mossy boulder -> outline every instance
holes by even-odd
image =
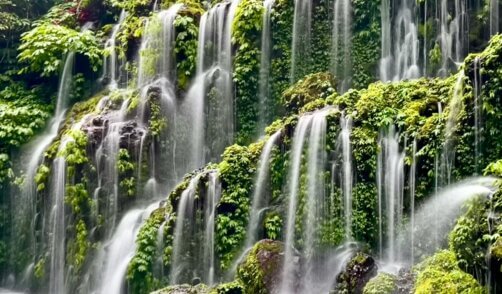
[[[337,285],[336,290],[341,293],[362,293],[365,286],[371,278],[377,275],[377,266],[375,260],[369,255],[359,252],[350,260],[345,269],[337,278]]]
[[[470,275],[462,271],[459,267],[454,253],[447,250],[443,250],[428,258],[415,267],[416,281],[414,293],[416,294],[435,293],[441,294],[458,293],[485,293],[484,288]]]
[[[239,265],[237,274],[238,278],[242,283],[245,293],[254,293],[258,294],[273,293],[280,283],[281,273],[284,255],[284,245],[282,242],[270,240],[262,240],[255,245],[248,254],[245,260]]]
[[[209,293],[209,289],[206,285],[200,284],[195,286],[184,284],[185,285],[180,285],[170,286],[166,288],[150,293],[152,294],[207,294]]]
[[[211,288],[210,294],[245,294],[244,289],[239,280],[227,283],[218,285],[212,289]]]
[[[336,85],[334,77],[330,73],[323,72],[319,73],[308,75],[286,90],[283,94],[282,98],[284,106],[289,113],[297,113],[303,106],[320,98],[326,98],[335,93]]]
[[[388,294],[395,293],[396,289],[396,280],[397,278],[393,275],[386,273],[380,273],[370,280],[365,286],[363,290],[363,294]]]

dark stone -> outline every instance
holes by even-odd
[[[192,279],[192,283],[190,283],[194,286],[195,286],[201,283],[201,279],[198,277],[196,277]]]
[[[358,294],[363,292],[364,287],[368,281],[372,278],[377,275],[377,266],[375,260],[369,255],[360,252],[355,255],[349,262],[345,268],[340,274],[337,279],[336,292],[334,293],[353,293]]]
[[[284,245],[282,242],[270,240],[261,240],[253,246],[243,262],[239,265],[237,274],[242,283],[245,293],[275,293],[277,289],[275,288],[280,285],[283,261],[284,259]],[[295,259],[299,261],[300,259],[295,256]]]

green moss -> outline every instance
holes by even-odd
[[[417,294],[428,293],[484,293],[484,289],[479,284],[472,276],[464,272],[459,268],[454,254],[450,251],[443,250],[437,253],[433,256],[428,258],[415,267],[416,281],[414,292]]]
[[[161,225],[166,219],[166,207],[160,208],[153,212],[146,222],[139,231],[136,241],[137,246],[135,254],[129,265],[127,275],[127,279],[129,282],[131,293],[149,293],[156,288],[158,288],[158,282],[153,276],[153,264],[155,259],[155,255],[157,251],[157,238],[159,229]]]
[[[244,0],[239,3],[232,25],[232,42],[237,48],[234,59],[234,80],[236,88],[237,127],[238,131],[237,140],[238,143],[245,143],[250,141],[256,131],[256,124],[258,120],[257,113],[258,106],[256,97],[258,92],[260,65],[260,40],[262,25],[263,6],[262,1],[256,0]]]
[[[248,254],[245,260],[239,266],[237,275],[242,284],[245,293],[252,293],[261,294],[270,293],[270,286],[274,285],[274,283],[278,283],[278,280],[271,280],[274,275],[279,275],[282,264],[282,255],[284,248],[283,244],[279,242],[267,240],[262,240],[255,245]]]
[[[244,289],[240,282],[241,281],[232,281],[234,282],[224,283],[226,284],[221,284],[212,289],[211,288],[210,294],[245,294]]]
[[[384,273],[380,273],[369,281],[364,288],[363,294],[391,294],[395,292],[396,288],[396,277],[390,274]]]
[[[289,112],[294,113],[298,112],[301,108],[307,104],[323,98],[326,98],[334,93],[335,93],[335,82],[333,77],[328,73],[318,73],[316,74],[312,74],[305,77],[289,88],[283,93],[282,100],[284,105]]]

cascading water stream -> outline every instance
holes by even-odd
[[[191,168],[198,168],[205,162],[209,160],[217,160],[226,146],[230,145],[233,139],[234,127],[234,99],[232,74],[233,70],[232,57],[232,44],[231,40],[233,20],[240,0],[219,3],[203,14],[200,21],[197,55],[197,75],[187,94],[184,105],[182,105],[183,113],[192,129],[191,144]],[[209,92],[217,96],[209,99]]]
[[[454,0],[454,13],[453,18],[449,13],[448,0],[441,0],[440,7],[440,26],[438,39],[441,49],[442,59],[442,63],[439,75],[442,76],[447,76],[451,70],[456,70],[457,65],[463,56],[464,35],[462,33],[466,31],[467,26],[465,25],[465,21],[467,5],[465,0]]]
[[[382,27],[380,73],[380,79],[383,81],[397,81],[405,79],[414,79],[419,77],[421,73],[418,65],[419,59],[419,50],[418,29],[415,21],[414,10],[415,2],[411,0],[401,0],[400,3],[395,3],[397,13],[395,17],[391,17],[391,0],[382,0],[381,7],[381,23]],[[392,35],[392,27],[394,27],[394,35]]]
[[[65,196],[66,178],[66,161],[64,157],[58,156],[53,163],[53,174],[51,188],[52,201],[51,206],[51,211],[49,221],[50,230],[49,235],[51,236],[50,245],[50,272],[49,293],[53,293],[62,294],[66,293],[65,284],[65,248],[66,232],[65,209],[65,204],[64,200]],[[61,152],[65,148],[67,141],[63,140],[58,151]]]
[[[98,285],[97,289],[92,292],[98,294],[122,294],[125,282],[125,277],[129,263],[133,256],[136,248],[136,237],[144,221],[156,208],[160,207],[160,203],[157,202],[144,209],[132,209],[125,214],[114,233],[105,246],[105,250],[101,254],[106,256],[106,258],[98,258],[100,264],[96,266],[96,270],[104,270],[103,274],[99,276],[99,280],[96,284]]]
[[[340,80],[339,92],[342,93],[346,92],[350,88],[351,82],[351,69],[352,59],[351,55],[352,23],[352,6],[350,0],[336,0],[334,3],[334,16],[333,35],[331,65],[333,74]]]
[[[204,266],[203,273],[205,273],[204,281],[205,281],[207,285],[213,285],[215,281],[215,227],[216,209],[220,199],[221,193],[221,184],[217,172],[211,172],[208,176],[209,178],[208,189],[206,197],[205,214],[205,240],[203,244],[204,250],[203,254]]]
[[[104,49],[106,52],[103,63],[103,73],[102,80],[108,79],[108,87],[112,90],[118,88],[120,77],[120,71],[121,67],[116,48],[116,39],[122,25],[125,20],[127,14],[124,9],[120,15],[118,23],[114,25],[112,29],[112,33],[109,39],[105,42]]]
[[[498,0],[490,0],[490,36],[492,36],[500,32],[500,22],[499,18],[500,10],[500,5]]]
[[[177,214],[173,237],[173,250],[171,262],[170,283],[172,285],[189,282],[194,278],[200,278],[203,283],[210,285],[214,283],[215,275],[215,221],[217,212],[216,207],[219,202],[221,194],[221,184],[218,176],[217,171],[207,171],[199,174],[192,178],[188,186],[183,192],[181,196],[176,210]],[[204,194],[199,187],[201,178],[208,176],[208,187]],[[206,198],[204,204],[200,203],[200,198],[203,194]],[[204,210],[199,212],[200,208]]]
[[[326,117],[331,109],[327,108],[301,117],[297,125],[293,139],[291,157],[290,159],[291,165],[289,173],[289,182],[287,190],[288,196],[288,209],[285,230],[285,243],[284,262],[280,287],[280,293],[291,293],[297,282],[294,277],[294,273],[299,270],[295,264],[294,251],[296,237],[295,230],[297,208],[299,199],[300,178],[304,148],[308,143],[308,182],[307,209],[305,218],[306,222],[305,237],[306,241],[304,250],[307,256],[306,266],[307,272],[302,283],[298,284],[311,286],[315,281],[314,276],[315,272],[314,265],[316,256],[314,256],[315,251],[317,232],[316,234],[317,223],[313,223],[319,217],[319,213],[323,211],[321,207],[324,201],[324,193],[323,184],[324,180],[322,176],[325,157],[325,149]]]
[[[392,126],[386,133],[381,135],[379,142],[379,150],[377,166],[378,208],[380,250],[387,247],[386,256],[381,256],[387,263],[394,263],[398,261],[400,253],[396,245],[397,229],[402,223],[402,216],[404,189],[404,153],[399,150],[399,136],[394,130]],[[384,229],[384,217],[386,225]]]
[[[269,198],[267,188],[269,182],[270,168],[270,164],[273,148],[281,134],[281,130],[270,136],[266,142],[261,153],[260,158],[258,163],[257,174],[254,185],[253,194],[251,201],[250,215],[246,231],[246,239],[242,248],[240,256],[235,260],[227,275],[232,278],[233,278],[237,270],[238,265],[244,260],[251,248],[259,238],[259,227],[263,212],[266,208],[266,202]]]
[[[50,268],[49,293],[62,294],[67,293],[66,276],[66,212],[66,204],[65,200],[66,194],[66,185],[74,181],[69,176],[67,172],[66,151],[68,144],[74,143],[74,139],[69,134],[62,137],[55,159],[52,165],[52,174],[50,188],[51,201],[50,204],[50,213],[46,222],[49,226],[43,229],[45,234],[49,237],[49,244],[47,245],[50,253]],[[72,126],[72,130],[79,130],[88,117],[84,116],[80,121]]]
[[[33,256],[40,248],[35,239],[35,224],[38,213],[36,207],[36,197],[38,189],[35,180],[35,176],[44,156],[44,152],[57,136],[60,126],[64,119],[70,93],[73,76],[73,68],[75,60],[75,54],[71,51],[66,57],[62,73],[60,78],[55,111],[54,116],[49,123],[47,128],[44,134],[37,138],[30,144],[25,153],[29,159],[26,163],[25,167],[26,175],[22,189],[22,193],[18,194],[12,195],[12,199],[13,211],[17,211],[13,216],[13,231],[18,236],[26,235],[25,232],[31,232],[27,235],[29,239],[27,243],[32,244],[32,248],[26,248]],[[13,248],[20,248],[14,242]],[[28,267],[33,268],[30,264]]]
[[[264,0],[264,10],[262,22],[261,49],[260,64],[259,91],[258,95],[259,99],[259,116],[257,126],[258,132],[263,132],[263,131],[270,119],[269,110],[271,97],[270,96],[270,80],[271,58],[272,45],[271,26],[271,16],[273,5],[275,4],[275,0]]]
[[[339,144],[341,145],[343,166],[342,172],[343,176],[342,190],[344,202],[345,231],[345,239],[349,242],[352,238],[352,197],[353,181],[352,158],[352,154],[351,143],[350,138],[352,130],[352,119],[342,116],[341,121],[341,132],[339,136]]]
[[[486,177],[477,177],[465,180],[447,187],[435,194],[418,208],[414,215],[414,220],[413,224],[410,223],[396,236],[399,241],[396,245],[401,248],[399,250],[404,253],[403,256],[408,256],[412,253],[422,255],[413,257],[416,258],[434,253],[446,243],[446,236],[454,224],[455,219],[462,213],[462,205],[471,199],[481,196],[487,197],[493,194],[496,189],[496,178]],[[434,207],[441,207],[439,214]],[[408,260],[401,260],[401,264],[406,264]],[[410,240],[420,240],[420,242],[413,242]]]
[[[311,46],[311,35],[312,13],[312,0],[295,0],[293,26],[291,62],[290,82],[293,83],[302,76],[302,71],[298,70],[301,65],[308,65],[311,58],[310,54]]]

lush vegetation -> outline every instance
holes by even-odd
[[[308,57],[298,61],[298,77],[290,77],[294,0],[276,0],[271,13],[271,52],[270,95],[264,120],[270,124],[258,141],[258,109],[263,1],[242,0],[236,8],[231,28],[235,133],[233,145],[228,146],[217,161],[191,171],[176,186],[163,177],[168,173],[165,162],[176,161],[169,152],[190,147],[170,140],[169,133],[181,130],[184,139],[191,136],[191,121],[165,118],[174,100],[184,103],[195,82],[199,29],[204,12],[221,1],[177,0],[183,5],[174,21],[174,47],[173,92],[163,96],[163,84],[139,90],[137,77],[140,70],[151,79],[158,77],[159,52],[140,45],[149,33],[160,37],[162,28],[155,8],[168,9],[175,1],[121,0],[20,1],[0,0],[0,86],[0,194],[5,196],[0,201],[0,274],[2,279],[31,267],[29,287],[33,292],[47,292],[50,283],[51,259],[48,228],[51,224],[55,197],[53,189],[57,163],[64,159],[63,217],[65,221],[63,247],[68,291],[78,293],[87,291],[88,273],[93,271],[122,216],[130,209],[152,201],[151,195],[162,192],[163,200],[150,215],[142,216],[140,227],[129,229],[136,234],[134,251],[126,270],[127,290],[131,293],[148,293],[169,286],[158,293],[271,293],[278,283],[284,250],[284,228],[287,211],[287,188],[294,134],[301,116],[328,108],[326,138],[327,162],[335,168],[342,163],[338,141],[342,118],[352,121],[351,142],[354,171],[352,237],[363,245],[338,278],[337,291],[341,293],[394,293],[405,290],[416,293],[485,293],[485,287],[499,286],[502,279],[502,180],[497,180],[494,194],[488,199],[477,198],[467,203],[448,236],[447,248],[430,256],[417,252],[418,264],[395,275],[377,272],[373,267],[379,249],[377,166],[380,135],[395,130],[404,159],[404,171],[409,172],[412,165],[413,141],[416,145],[416,202],[421,205],[440,186],[475,175],[502,177],[502,104],[502,35],[493,36],[489,44],[472,34],[466,38],[480,53],[468,55],[457,71],[444,78],[424,77],[416,80],[387,83],[377,82],[381,32],[379,1],[352,0],[353,20],[350,50],[351,90],[337,93],[341,82],[333,68],[345,64],[341,56],[332,57],[333,0],[313,1],[312,37]],[[236,271],[227,283],[205,286],[194,278],[193,285],[168,285],[173,261],[174,231],[181,214],[177,210],[184,194],[195,178],[193,229],[204,219],[212,172],[216,175],[221,192],[215,210],[214,228],[215,274],[219,277],[232,270]],[[327,168],[323,176],[330,215],[316,219],[321,248],[335,248],[344,242],[346,230],[339,176]],[[71,106],[34,172],[24,170],[37,136],[47,133],[53,117],[62,67],[70,54],[75,56],[68,102]],[[268,139],[276,132],[280,134],[272,149],[266,207],[258,225],[259,241],[243,255],[260,156]],[[441,64],[441,52],[432,32],[438,29],[431,15],[424,14],[424,22],[419,29],[420,39],[427,39],[428,74],[435,75]],[[308,182],[304,155],[302,163],[296,231],[304,232]],[[17,204],[24,201],[36,217],[23,219],[21,227],[14,228]],[[106,71],[112,57],[117,64],[117,87],[106,87]],[[450,144],[456,146],[450,180],[441,163]],[[195,235],[183,257],[188,260],[196,259],[202,237]],[[103,137],[114,128],[118,112],[125,123],[111,139]],[[301,233],[294,244],[300,252],[306,245]],[[117,29],[113,47],[105,47],[113,29]],[[487,12],[482,8],[471,21],[480,21]],[[21,198],[33,184],[33,199]],[[122,9],[125,18],[119,27],[114,27]],[[417,1],[417,9],[425,9],[428,1]],[[402,207],[406,215],[412,209],[406,201]],[[405,180],[405,194],[410,195],[410,183]],[[218,97],[215,89],[210,89],[210,98]],[[111,170],[117,177],[102,176]],[[484,24],[480,24],[473,30],[481,32]],[[489,282],[482,278],[489,274],[493,277]],[[175,187],[172,191],[164,191],[167,186]]]

